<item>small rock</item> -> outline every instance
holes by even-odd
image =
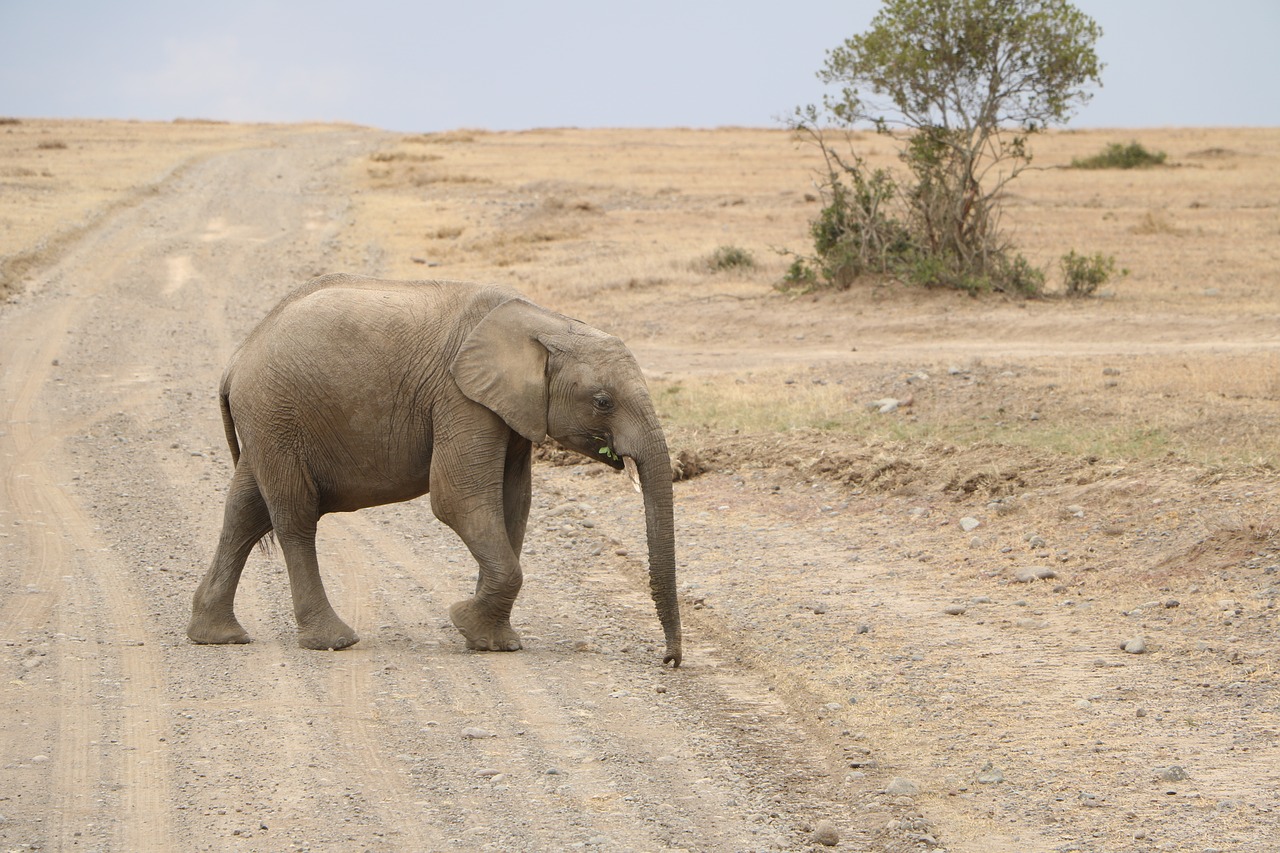
[[[839,844],[840,840],[840,835],[834,824],[827,820],[819,820],[813,832],[812,838],[814,842],[826,846],[835,846]]]
[[[1187,780],[1190,776],[1181,765],[1172,765],[1160,769],[1158,775],[1161,780],[1169,782],[1175,782]]]
[[[963,615],[966,611],[967,608],[963,605],[953,604],[944,608],[943,612],[948,615],[956,616]]]
[[[855,630],[855,634],[868,634],[871,630],[871,626],[867,624],[863,623],[858,625]]]
[[[494,768],[482,768],[475,771],[475,776],[486,778],[493,778],[501,775],[501,771]]]
[[[991,762],[987,762],[980,770],[975,780],[981,784],[998,784],[1004,781],[1004,776],[1001,770],[993,766]]]
[[[1057,577],[1056,571],[1050,568],[1044,567],[1033,567],[1022,567],[1015,569],[1014,576],[1014,582],[1019,583],[1028,583],[1038,580],[1042,580],[1053,579]]]
[[[917,784],[910,780],[903,777],[894,777],[885,788],[885,793],[894,796],[916,796],[919,792],[919,788]]]
[[[485,729],[474,727],[467,727],[462,730],[461,735],[462,739],[483,739],[496,737],[496,734]]]
[[[1147,651],[1147,647],[1144,636],[1137,636],[1125,642],[1122,646],[1123,651],[1130,654],[1142,654]]]
[[[959,525],[964,532],[971,532],[980,526],[981,522],[975,518],[968,516],[959,519]]]

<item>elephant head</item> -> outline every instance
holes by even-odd
[[[640,368],[620,339],[521,299],[511,299],[490,310],[463,342],[452,365],[452,375],[463,394],[499,415],[511,429],[534,443],[550,436],[566,447],[619,470],[630,457],[638,470],[645,508],[651,590],[667,642],[664,661],[679,666],[682,656],[680,620],[676,595],[672,480],[668,447]]]

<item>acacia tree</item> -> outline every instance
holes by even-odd
[[[1044,277],[1007,246],[998,230],[1001,191],[1032,161],[1028,139],[1050,125],[1066,123],[1075,108],[1091,98],[1086,86],[1099,83],[1101,66],[1093,49],[1102,29],[1065,0],[887,0],[867,30],[828,52],[818,79],[839,89],[821,104],[796,110],[793,126],[821,147],[825,163],[823,216],[813,225],[816,272],[799,259],[791,275],[823,278],[826,283],[847,287],[851,269],[906,273],[911,280],[976,289],[1035,291]],[[858,156],[841,155],[827,133],[828,126],[845,129],[868,124],[898,140],[907,175],[891,179],[883,171],[869,172]],[[877,246],[878,256],[858,257],[861,245]],[[885,202],[894,201],[894,216],[886,219]]]

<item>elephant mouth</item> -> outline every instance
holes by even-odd
[[[613,448],[611,438],[591,435],[590,442],[593,452],[586,454],[592,458],[602,461],[616,470],[623,470],[625,464],[622,455]]]

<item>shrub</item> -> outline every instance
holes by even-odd
[[[1072,250],[1060,259],[1060,266],[1064,280],[1065,294],[1069,297],[1083,297],[1093,295],[1097,288],[1109,281],[1115,272],[1115,260],[1113,256],[1105,256],[1100,253],[1096,253],[1090,256],[1081,255]],[[1121,275],[1127,274],[1127,270],[1122,270]]]
[[[1083,169],[1123,169],[1142,168],[1163,165],[1167,156],[1163,151],[1152,152],[1136,141],[1126,145],[1111,143],[1100,153],[1087,158],[1077,158],[1072,160],[1071,167]]]
[[[713,272],[737,270],[753,270],[756,266],[755,259],[749,251],[736,246],[726,245],[717,248],[705,261],[706,267]]]

